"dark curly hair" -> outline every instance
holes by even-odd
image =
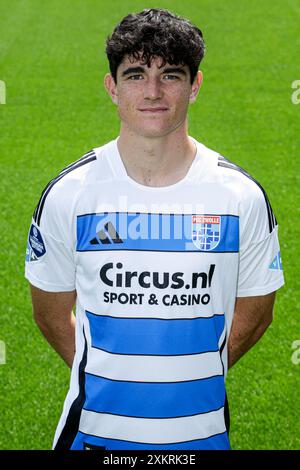
[[[117,70],[125,55],[142,61],[143,66],[147,64],[150,68],[151,61],[154,56],[162,58],[162,67],[167,63],[174,65],[188,65],[190,72],[190,79],[192,84],[198,71],[198,67],[204,55],[205,47],[202,32],[188,20],[176,15],[165,9],[145,9],[139,13],[127,15],[115,28],[111,36],[108,36],[106,42],[106,53],[108,58],[111,75],[117,84]]]

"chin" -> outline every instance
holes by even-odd
[[[165,131],[160,130],[154,131],[156,130],[151,131],[150,132],[148,128],[147,130],[145,130],[138,132],[138,134],[144,137],[153,138],[158,137],[162,137],[167,135],[171,132],[173,131],[169,130],[163,130]]]
[[[163,126],[157,127],[149,125],[145,125],[145,126],[137,128],[133,131],[135,132],[146,137],[160,137],[164,136],[168,134],[174,130],[174,127],[170,128],[169,126]]]

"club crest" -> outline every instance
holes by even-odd
[[[194,244],[199,250],[206,251],[211,251],[216,248],[219,243],[221,239],[221,216],[199,215],[192,215],[192,240]]]

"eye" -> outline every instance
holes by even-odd
[[[142,75],[140,74],[134,74],[136,75],[132,75],[128,77],[128,80],[139,80]]]
[[[168,77],[172,80],[177,79],[179,79],[179,77],[175,75],[170,74],[166,74],[164,77],[164,78]]]

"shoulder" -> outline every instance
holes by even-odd
[[[236,201],[239,208],[239,212],[244,222],[247,221],[251,224],[251,220],[258,218],[266,221],[266,226],[269,233],[273,231],[274,227],[278,224],[272,209],[268,196],[262,184],[247,171],[243,168],[235,163],[230,159],[198,142],[197,143],[199,151],[203,157],[205,172],[202,176],[206,182],[212,183],[215,187],[215,191],[224,197]]]
[[[81,157],[61,170],[56,177],[52,178],[44,188],[41,194],[33,215],[33,219],[36,224],[40,225],[42,218],[46,212],[65,212],[67,215],[83,189],[95,181],[97,176],[96,166],[100,159],[101,161],[102,151],[106,145],[94,148],[87,152]]]
[[[277,221],[272,209],[268,196],[262,184],[243,168],[221,155],[218,156],[218,170],[221,174],[226,184],[228,184],[232,187],[240,201],[241,206],[241,210],[249,214],[254,213],[258,214],[258,216],[267,217],[269,232],[272,232],[277,223]]]
[[[206,160],[209,160],[208,175],[216,182],[234,193],[234,195],[242,199],[250,200],[252,199],[257,200],[264,199],[266,193],[262,185],[250,173],[230,159],[217,152],[207,148],[208,147],[203,146],[203,152],[206,156]]]

